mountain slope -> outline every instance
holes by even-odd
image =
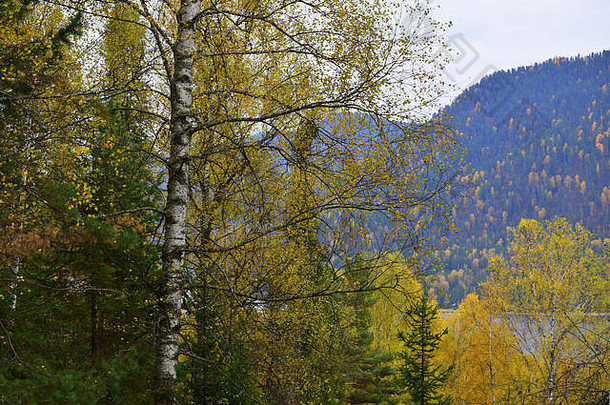
[[[474,189],[466,209],[457,215],[457,225],[462,234],[450,241],[450,247],[443,255],[448,265],[440,282],[449,292],[444,305],[455,304],[480,281],[485,279],[485,269],[489,258],[505,251],[510,233],[522,218],[550,219],[554,216],[565,216],[572,222],[581,222],[601,239],[595,243],[600,249],[604,239],[610,236],[610,50],[584,57],[558,58],[532,66],[494,73],[472,87],[447,110],[453,116],[455,127],[466,135],[467,158],[473,171]]]

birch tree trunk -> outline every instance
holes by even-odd
[[[192,108],[194,44],[194,30],[195,22],[201,6],[201,1],[182,0],[177,16],[178,24],[177,36],[173,51],[174,55],[174,68],[170,91],[171,101],[170,155],[168,165],[167,203],[165,208],[164,241],[162,256],[163,285],[160,298],[157,341],[156,390],[156,405],[172,405],[176,403],[174,393],[176,379],[183,286],[183,262],[186,243],[186,225],[189,182],[189,156],[193,125]]]
[[[28,181],[28,171],[27,162],[29,161],[31,145],[30,134],[25,131],[24,156],[24,162],[25,162],[21,168],[21,184],[22,188],[19,192],[17,203],[17,210],[19,217],[19,223],[16,241],[17,243],[21,244],[20,240],[23,235],[26,214],[24,196]],[[10,283],[9,289],[11,292],[11,311],[15,312],[17,308],[17,304],[19,284],[19,278],[21,266],[21,256],[16,250],[11,259],[10,266],[14,281]],[[31,127],[31,123],[28,118],[28,126]]]
[[[549,356],[549,374],[547,384],[547,388],[548,396],[547,400],[549,405],[555,405],[556,401],[556,397],[555,392],[556,389],[555,384],[555,379],[557,362],[556,353],[557,346],[556,335],[556,296],[557,295],[553,294],[552,301],[552,305],[550,319],[550,330],[551,338]]]

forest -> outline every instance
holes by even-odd
[[[594,245],[599,253],[610,241],[610,175],[608,115],[610,111],[610,50],[582,57],[558,58],[531,66],[494,73],[469,89],[447,109],[447,114],[453,117],[453,127],[468,135],[466,160],[469,164],[468,180],[473,182],[474,188],[462,210],[455,213],[455,225],[462,233],[451,240],[446,250],[440,254],[447,265],[439,283],[449,292],[441,304],[447,308],[455,306],[486,277],[489,260],[498,255],[505,255],[520,218],[551,219],[555,216],[567,217],[573,223],[581,222],[595,234]]]
[[[345,1],[191,0],[7,0],[0,2],[0,396],[0,404],[270,404],[524,404],[607,404],[610,395],[608,310],[609,252],[604,250],[610,205],[606,94],[610,53],[550,62],[488,77],[452,105],[442,110],[447,24],[435,21],[428,2]],[[536,199],[525,193],[534,186]]]

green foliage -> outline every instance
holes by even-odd
[[[391,403],[391,354],[373,345],[370,288],[384,273],[358,259],[343,269],[339,257],[399,244],[416,237],[414,256],[428,254],[428,246],[418,236],[438,218],[446,219],[451,209],[446,199],[459,149],[452,132],[440,118],[425,124],[413,111],[438,99],[442,84],[435,78],[444,64],[433,50],[444,41],[434,29],[415,41],[429,21],[428,4],[417,2],[407,8],[415,23],[396,30],[392,5],[364,0],[285,4],[226,2],[218,11],[195,12],[202,2],[162,3],[158,9],[143,2],[52,2],[9,0],[0,3],[0,178],[0,368],[1,400],[23,405],[43,398],[50,403],[152,403],[175,403],[174,395],[185,403],[285,404]],[[162,224],[168,235],[157,233]],[[343,288],[359,292],[344,295]],[[407,76],[411,86],[401,86]]]
[[[154,211],[136,209],[156,204],[155,181],[148,170],[146,161],[133,156],[134,150],[143,144],[129,132],[110,106],[93,108],[105,123],[86,138],[92,147],[85,147],[84,159],[68,165],[59,160],[49,163],[44,171],[30,177],[28,186],[44,204],[24,217],[28,225],[21,228],[16,244],[19,250],[19,269],[14,283],[2,288],[2,307],[0,315],[4,328],[0,377],[13,396],[9,398],[16,403],[34,403],[41,397],[49,398],[50,403],[147,403],[154,362],[150,342],[153,325],[155,294],[155,270],[158,257],[155,247],[150,244],[150,237],[159,219]],[[17,298],[14,310],[7,304],[14,293]],[[4,268],[2,274],[9,274],[10,269]]]
[[[225,322],[222,303],[211,294],[203,289],[198,297],[195,316],[196,324],[193,331],[194,339],[186,339],[183,345],[184,351],[195,355],[186,358],[181,365],[181,374],[186,376],[184,383],[188,388],[186,398],[189,403],[206,405],[219,404],[234,405],[245,404],[255,404],[261,393],[257,388],[255,381],[253,367],[253,354],[242,327],[233,327]]]
[[[395,374],[391,364],[394,356],[391,352],[383,351],[380,347],[372,345],[374,338],[371,328],[372,324],[371,309],[375,303],[374,290],[375,286],[372,279],[372,272],[373,263],[364,259],[362,255],[358,255],[346,265],[345,272],[348,288],[353,291],[361,291],[349,294],[341,300],[348,312],[349,326],[344,343],[345,347],[345,384],[349,389],[346,394],[345,402],[352,404],[385,404],[396,403],[391,399],[395,391],[393,382],[390,377]]]
[[[450,373],[454,370],[454,365],[445,368],[440,364],[435,364],[435,356],[444,336],[448,333],[447,329],[435,333],[435,322],[438,312],[437,307],[424,292],[420,298],[414,301],[405,312],[409,328],[406,333],[400,332],[397,337],[404,343],[404,350],[402,354],[403,363],[399,370],[398,385],[408,393],[414,405],[449,405],[453,403],[452,398],[438,392],[448,380]]]

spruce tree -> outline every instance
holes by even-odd
[[[392,403],[393,384],[389,378],[394,372],[390,364],[393,357],[392,353],[384,351],[379,348],[373,346],[374,335],[371,331],[372,319],[370,309],[375,303],[373,295],[371,280],[371,265],[358,254],[347,266],[346,275],[352,290],[361,290],[346,297],[346,304],[351,312],[351,329],[346,346],[346,382],[351,387],[345,401],[350,404],[385,404]]]
[[[399,332],[398,337],[404,344],[402,355],[403,363],[399,370],[398,385],[410,395],[412,405],[449,405],[453,403],[452,397],[437,393],[447,380],[454,367],[454,364],[443,370],[443,366],[434,362],[435,354],[444,336],[448,333],[447,328],[439,332],[434,332],[434,322],[437,318],[438,310],[435,304],[431,302],[427,294],[423,293],[420,297],[407,308],[406,314],[409,330],[405,333]]]

